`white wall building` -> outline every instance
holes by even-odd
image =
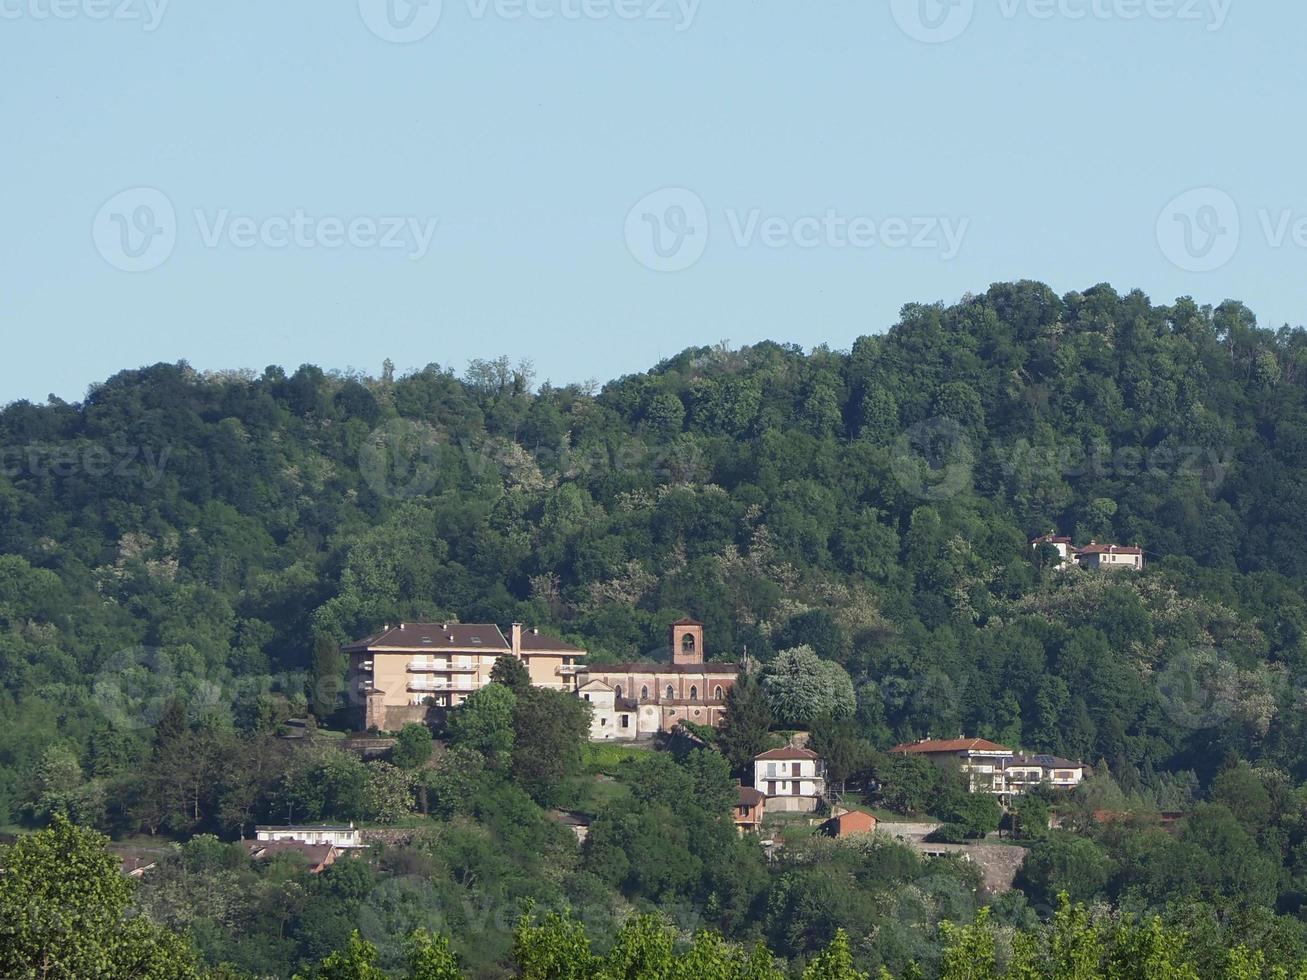
[[[824,761],[814,752],[805,748],[786,747],[765,752],[753,758],[754,787],[767,797],[767,811],[797,811],[810,812],[816,809],[818,801],[826,792]]]
[[[282,841],[297,841],[308,844],[329,844],[341,849],[366,847],[362,840],[362,831],[351,822],[347,825],[330,825],[326,824],[297,826],[256,826],[256,839],[263,842]]]

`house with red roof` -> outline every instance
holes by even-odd
[[[1075,567],[1098,570],[1128,570],[1141,571],[1144,567],[1144,553],[1141,547],[1112,544],[1100,544],[1093,540],[1086,546],[1076,547],[1070,538],[1051,532],[1035,539],[1030,543],[1033,550],[1045,545],[1053,546],[1061,559],[1058,569]]]

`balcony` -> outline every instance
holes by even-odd
[[[476,689],[469,683],[456,683],[434,679],[410,679],[406,688],[411,692],[456,692],[471,693]]]
[[[432,661],[414,661],[409,663],[407,671],[411,673],[475,673],[478,669],[477,664],[467,663],[456,663]]]
[[[587,668],[577,665],[562,665],[557,667],[555,672],[560,676],[568,677],[573,676],[584,671]]]

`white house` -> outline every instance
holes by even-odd
[[[660,730],[661,717],[657,704],[644,704],[620,695],[617,688],[595,678],[583,684],[576,694],[591,705],[592,710],[590,736],[591,741],[630,741],[642,738],[650,738]]]
[[[351,822],[347,825],[331,825],[327,824],[296,826],[256,826],[256,840],[261,842],[294,841],[312,845],[329,844],[341,849],[358,848],[366,847],[362,840],[361,830]]]
[[[1026,754],[977,737],[951,740],[921,740],[896,746],[889,751],[896,754],[916,755],[944,768],[957,770],[967,777],[970,792],[990,793],[997,796],[1005,803],[1039,785],[1045,785],[1057,789],[1073,789],[1088,775],[1089,766],[1048,754]]]
[[[767,797],[767,811],[795,811],[810,812],[816,809],[818,801],[825,793],[825,762],[814,752],[805,748],[786,747],[763,752],[754,758],[754,787]]]

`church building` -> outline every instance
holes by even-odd
[[[592,737],[598,740],[647,738],[660,731],[669,732],[681,721],[717,727],[725,715],[725,697],[740,672],[739,664],[706,662],[703,624],[688,618],[671,624],[671,663],[663,662],[587,665],[577,671],[578,694],[590,702],[594,711]]]

